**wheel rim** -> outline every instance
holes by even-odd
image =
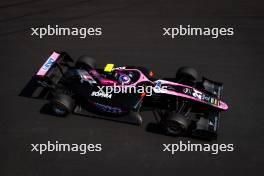
[[[184,130],[181,124],[177,122],[175,122],[169,121],[168,123],[167,121],[166,129],[167,127],[167,131],[169,134],[178,135],[182,134]]]
[[[65,107],[58,103],[54,103],[53,106],[53,111],[58,115],[65,115],[67,112],[65,108]]]

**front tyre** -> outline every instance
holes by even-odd
[[[190,124],[190,120],[186,117],[180,114],[171,114],[173,115],[169,115],[166,119],[163,120],[162,124],[163,128],[168,135],[178,136],[182,135],[186,133]]]
[[[188,67],[183,67],[179,68],[176,74],[176,80],[180,83],[186,84],[192,86],[195,84],[198,78],[198,73],[194,68]]]
[[[54,114],[58,116],[67,116],[71,111],[72,113],[72,111],[74,107],[74,101],[69,95],[63,94],[57,94],[52,98],[51,103],[51,107]]]

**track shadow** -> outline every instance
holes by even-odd
[[[209,142],[211,142],[217,139],[218,138],[206,138],[201,136],[197,136],[193,135],[191,131],[189,131],[186,133],[182,135],[178,136],[170,135],[165,132],[162,128],[160,124],[156,123],[149,123],[146,127],[146,131],[152,133],[165,136],[163,135],[169,136],[175,138],[181,138],[183,137],[189,139],[195,139],[204,141]]]
[[[19,94],[19,96],[23,97],[39,99],[47,99],[49,98],[49,94],[48,90],[42,87],[35,78],[34,75],[27,83],[23,88]]]
[[[91,118],[95,118],[99,120],[104,120],[113,121],[115,122],[129,124],[133,125],[137,125],[139,124],[135,122],[137,121],[131,121],[132,118],[133,120],[133,114],[129,114],[121,116],[116,117],[114,116],[107,116],[106,114],[96,111],[93,110],[93,111],[88,112],[84,114],[85,113],[71,112],[74,114],[79,116]],[[41,108],[39,112],[41,113],[41,114],[54,116],[60,118],[65,118],[65,116],[60,116],[56,115],[52,109],[52,107],[50,103],[45,103]]]
[[[85,104],[86,108],[85,109],[80,106],[76,106],[73,112],[75,114],[82,116],[90,117],[95,118],[107,120],[124,123],[127,123],[137,125],[141,125],[142,123],[142,119],[141,115],[137,112],[129,111],[122,113],[123,114],[109,113],[105,112],[98,109],[93,105]]]
[[[53,112],[49,103],[45,104],[44,104],[39,111],[41,114],[50,115],[57,117],[62,118],[62,116],[56,116]]]
[[[20,93],[19,92],[19,96],[30,98],[37,98],[40,96],[35,94],[37,94],[37,93],[41,94],[42,91],[38,89],[39,87],[39,85],[37,81],[33,76],[27,83]]]
[[[91,107],[86,109],[85,109],[78,105],[78,102],[77,105],[74,109],[72,113],[80,116],[96,118],[101,119],[114,121],[122,123],[127,123],[136,125],[140,125],[142,123],[142,119],[139,113],[133,112],[129,112],[122,114],[112,114],[101,111],[99,111],[93,106],[86,103],[87,107]],[[49,90],[42,87],[40,83],[38,82],[34,76],[27,82],[27,83],[19,94],[18,96],[37,99],[41,99],[50,100],[52,96]],[[62,117],[57,115],[53,112],[53,111],[49,102],[41,107],[40,112],[41,114],[52,115],[58,117]]]
[[[150,122],[152,123],[148,123],[146,127],[146,131],[152,133],[163,135],[164,135],[164,132],[161,127],[158,123],[156,123]]]

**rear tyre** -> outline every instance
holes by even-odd
[[[54,114],[58,116],[65,116],[69,114],[73,110],[74,106],[74,100],[69,96],[65,94],[57,94],[52,98],[51,103],[51,107]]]
[[[77,68],[85,68],[90,69],[95,67],[95,60],[92,58],[86,55],[82,55],[84,56],[80,56],[76,62],[75,64]]]
[[[177,80],[182,83],[193,86],[193,84],[195,84],[198,78],[198,73],[194,68],[188,67],[182,67],[179,69],[178,70],[176,74],[176,80]]]
[[[163,123],[163,126],[165,130],[166,134],[176,136],[182,135],[186,133],[190,124],[190,120],[189,120],[184,116],[180,114],[173,114],[175,115],[171,115],[166,118]]]

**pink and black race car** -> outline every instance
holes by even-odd
[[[140,125],[142,122],[140,111],[144,109],[149,109],[153,111],[156,121],[162,132],[166,134],[175,136],[184,135],[190,135],[210,140],[216,138],[220,115],[220,112],[228,109],[228,105],[221,100],[221,95],[223,88],[222,84],[205,78],[201,81],[197,81],[198,75],[194,69],[189,67],[183,67],[178,70],[174,78],[155,79],[153,71],[147,69],[142,67],[129,66],[121,67],[116,67],[112,64],[107,64],[104,69],[96,68],[92,58],[86,56],[82,56],[75,62],[66,52],[53,52],[42,66],[33,77],[27,87],[31,89],[30,93],[26,88],[22,91],[24,95],[32,97],[45,98],[50,100],[49,106],[52,113],[59,116],[64,116],[72,112],[76,114],[102,118],[131,123]],[[120,91],[115,91],[116,88]]]

